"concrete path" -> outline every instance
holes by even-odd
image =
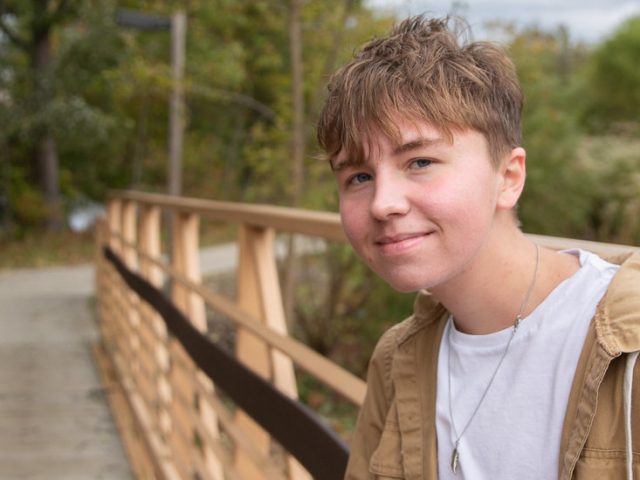
[[[90,298],[93,293],[93,267],[86,265],[82,267],[0,271],[0,479],[133,479],[95,367],[90,346],[98,337]]]
[[[94,270],[93,265],[0,271],[0,479],[62,479],[66,480],[109,479],[133,479],[132,474],[102,388],[90,348],[98,336],[92,299],[94,292]],[[233,243],[203,250],[200,255],[203,275],[233,269],[237,261],[237,247]]]

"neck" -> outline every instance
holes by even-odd
[[[523,318],[537,306],[539,280],[542,269],[542,259],[540,259],[539,271],[529,300],[523,305],[527,293],[532,284],[536,261],[536,247],[517,228],[507,234],[510,238],[502,237],[501,241],[487,242],[477,253],[470,265],[456,277],[432,290],[435,297],[452,313],[456,326],[460,331],[470,334],[487,334],[496,332],[514,325],[516,317],[522,307]]]

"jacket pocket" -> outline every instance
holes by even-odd
[[[585,448],[575,467],[573,478],[577,480],[622,480],[626,479],[626,452],[619,450],[612,450]],[[634,478],[640,478],[640,454],[634,452]]]
[[[370,473],[377,479],[404,479],[402,461],[402,453],[400,432],[394,428],[390,428],[388,423],[382,434],[377,448],[373,453],[369,465]]]

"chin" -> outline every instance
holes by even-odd
[[[416,278],[409,278],[405,275],[394,275],[387,272],[383,274],[379,273],[378,274],[381,278],[395,290],[402,293],[411,293],[416,292],[424,288],[427,288],[428,283]]]

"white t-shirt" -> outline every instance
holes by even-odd
[[[452,410],[458,435],[463,430],[486,388],[512,333],[512,328],[486,335],[469,335],[456,330],[450,317],[440,347],[438,365],[436,423],[438,443],[438,479],[465,480],[536,480],[557,478],[561,435],[567,403],[575,371],[590,322],[597,306],[618,267],[588,252],[577,250],[565,252],[579,256],[581,267],[575,274],[561,283],[520,325],[502,365],[483,402],[460,441],[458,470],[455,476],[452,471],[451,462],[455,438],[451,425],[449,405],[449,334],[451,339],[451,382]]]

